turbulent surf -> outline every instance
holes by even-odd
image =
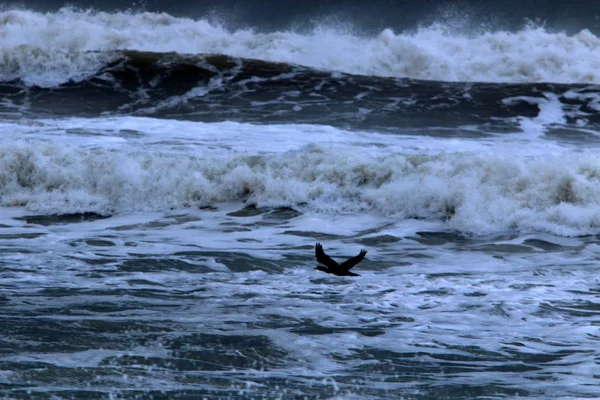
[[[2,398],[411,398],[580,398],[597,396],[597,260],[600,247],[600,39],[595,19],[600,7],[570,8],[558,17],[551,2],[533,1],[519,8],[471,2],[459,10],[437,2],[383,2],[309,5],[256,0],[251,8],[241,1],[180,5],[157,1],[123,10],[107,1],[86,1],[66,8],[59,4],[7,4],[0,9],[0,312],[0,393]],[[315,271],[315,243],[322,243],[329,254],[350,257],[360,248],[368,252],[357,279]]]

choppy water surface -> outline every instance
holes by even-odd
[[[24,217],[19,209],[2,221],[1,317],[3,393],[11,398],[114,398],[324,398],[404,398],[594,397],[597,392],[598,320],[597,238],[517,237],[469,238],[424,222],[389,223],[369,216],[337,218],[333,221],[287,209],[259,209],[238,204],[223,204],[211,209],[130,217],[98,218],[92,214],[67,217]],[[313,242],[322,241],[332,256],[351,256],[362,246],[370,250],[366,260],[355,268],[363,276],[354,279],[329,276],[314,270]]]

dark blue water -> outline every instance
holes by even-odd
[[[85,9],[90,8],[105,11],[125,10],[163,12],[178,16],[194,18],[214,18],[233,28],[251,27],[271,31],[295,28],[310,28],[323,21],[329,21],[368,33],[373,33],[387,27],[400,31],[434,23],[446,23],[457,28],[483,31],[496,29],[517,30],[529,22],[541,23],[553,30],[565,30],[572,33],[586,28],[596,32],[599,28],[600,4],[583,0],[573,2],[533,0],[511,2],[494,0],[490,1],[464,0],[459,1],[441,0],[411,0],[405,1],[377,0],[367,3],[357,0],[334,1],[302,0],[256,0],[251,3],[241,0],[233,0],[226,2],[207,0],[176,4],[163,0],[126,1],[108,0],[79,0],[67,3],[72,6]],[[3,3],[9,7],[16,5],[42,11],[54,11],[66,5],[64,1],[16,1],[8,0]]]

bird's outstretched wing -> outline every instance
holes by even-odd
[[[361,261],[362,261],[366,254],[367,254],[367,250],[363,249],[361,249],[360,253],[356,256],[349,259],[342,263],[340,266],[341,267],[349,270]]]
[[[327,268],[332,269],[334,269],[339,268],[339,264],[327,255],[325,253],[321,244],[320,243],[316,243],[315,250],[316,259],[319,263],[324,264]]]

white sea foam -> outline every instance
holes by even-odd
[[[536,97],[529,97],[521,96],[514,98],[503,99],[503,103],[508,104],[521,101],[536,105],[540,109],[538,114],[535,118],[523,117],[521,116],[516,118],[519,122],[521,129],[525,136],[532,137],[541,137],[547,132],[548,128],[554,125],[561,125],[566,123],[565,111],[557,95],[552,93],[544,93],[544,98]]]
[[[185,214],[204,226],[176,223],[173,213],[145,214],[46,227],[28,223],[28,230],[45,234],[16,243],[9,235],[22,233],[9,226],[21,223],[9,217],[0,243],[7,248],[28,249],[21,252],[3,251],[3,260],[13,265],[15,253],[22,258],[14,268],[5,268],[3,279],[10,302],[16,297],[24,313],[50,311],[48,319],[61,326],[97,331],[98,321],[106,321],[113,327],[133,322],[136,329],[106,333],[102,348],[86,342],[81,349],[40,349],[37,341],[30,351],[4,355],[4,363],[44,362],[48,368],[104,368],[107,364],[135,388],[143,380],[144,388],[182,387],[163,373],[190,374],[185,368],[167,369],[169,362],[195,360],[190,353],[183,354],[179,349],[220,354],[228,349],[226,335],[232,335],[230,343],[239,343],[238,337],[263,340],[248,343],[247,349],[261,348],[260,359],[276,356],[278,368],[239,367],[227,370],[224,379],[234,377],[262,384],[266,378],[293,379],[295,384],[339,386],[344,394],[350,377],[372,392],[400,393],[408,388],[422,389],[423,378],[460,388],[475,380],[482,385],[502,385],[536,393],[562,393],[566,390],[593,395],[597,338],[592,306],[598,284],[594,279],[597,245],[589,245],[584,252],[562,251],[509,252],[477,249],[476,241],[455,247],[418,244],[408,233],[390,247],[381,244],[369,246],[368,258],[357,267],[361,277],[355,280],[326,275],[314,270],[312,251],[315,232],[330,233],[332,224],[349,226],[344,240],[328,239],[327,250],[336,257],[356,253],[359,239],[354,234],[360,218],[364,220],[360,231],[378,226],[357,216],[308,221],[308,215],[274,224],[255,224],[226,214],[242,205],[229,209],[228,205],[212,211],[192,210]],[[214,269],[213,252],[227,260],[226,254],[258,256],[257,261],[274,260],[279,269],[273,274],[256,267],[246,272]],[[466,360],[467,373],[440,374],[449,358]],[[122,339],[141,331],[140,326],[149,326],[159,333],[144,342]],[[253,226],[240,234],[251,240],[243,240],[222,228],[237,218],[236,227]],[[589,239],[562,239],[554,237],[550,240],[581,245]],[[219,370],[199,371],[213,379],[222,376]],[[6,371],[1,374],[16,381],[23,374]],[[187,268],[171,268],[169,263],[182,259]],[[382,262],[412,265],[381,268]],[[213,272],[194,271],[196,265],[212,268]],[[115,245],[98,246],[99,237]],[[130,368],[130,359],[143,361]],[[306,233],[290,235],[289,230]],[[418,251],[420,258],[409,257]]]
[[[451,33],[437,25],[410,32],[394,32],[387,28],[375,37],[362,36],[328,27],[316,28],[312,33],[298,33],[291,31],[260,33],[250,30],[230,31],[205,19],[196,20],[155,13],[110,13],[77,11],[65,8],[57,12],[44,14],[23,10],[0,11],[0,61],[0,80],[20,78],[30,84],[52,86],[65,81],[83,79],[107,61],[107,55],[85,52],[124,49],[161,52],[200,53],[220,53],[235,56],[294,63],[313,67],[359,74],[450,81],[533,82],[542,81],[600,83],[600,39],[587,30],[571,35],[550,32],[542,27],[527,27],[517,32],[498,31],[479,34]]]
[[[434,220],[445,220],[448,228],[484,234],[514,230],[544,232],[567,236],[600,233],[600,158],[592,151],[565,146],[559,148],[538,140],[526,144],[462,140],[457,147],[449,146],[447,140],[340,131],[334,128],[303,125],[260,126],[232,123],[210,124],[130,118],[119,119],[46,121],[47,127],[4,125],[0,145],[0,204],[4,206],[25,206],[31,211],[43,213],[67,213],[78,212],[123,213],[203,206],[219,202],[244,200],[260,206],[289,206],[330,214],[374,212],[398,219],[417,217]],[[277,138],[286,137],[285,145]],[[121,133],[116,128],[128,128]]]

